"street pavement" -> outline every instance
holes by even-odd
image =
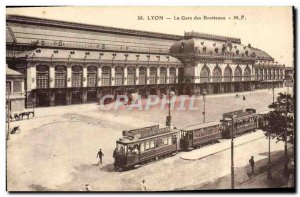
[[[101,111],[97,104],[86,104],[82,105],[62,106],[35,109],[36,117],[28,120],[10,122],[12,126],[20,126],[22,132],[10,136],[7,145],[7,186],[9,191],[77,191],[88,182],[95,191],[138,191],[141,179],[144,178],[150,191],[171,190],[201,183],[218,178],[230,173],[230,150],[226,150],[201,159],[193,160],[185,160],[180,157],[185,153],[180,153],[172,157],[157,161],[130,171],[120,172],[114,172],[113,167],[114,160],[112,156],[116,140],[122,136],[122,130],[147,126],[155,124],[165,125],[167,110],[163,111],[158,108],[153,108],[148,111],[128,111],[124,110],[112,111]],[[206,100],[206,121],[219,120],[224,112],[245,108],[253,108],[265,110],[272,101],[272,91],[261,91],[247,94],[245,102],[235,97],[235,93],[220,97],[208,96]],[[249,158],[253,155],[259,160],[259,156],[265,156],[268,149],[267,139],[261,138],[236,147],[235,152],[235,166],[247,166]],[[174,126],[182,127],[201,122],[203,122],[202,109],[198,111],[171,111]],[[102,148],[104,154],[103,165],[97,166],[98,161],[96,157],[99,148]],[[283,149],[283,145],[274,141],[271,143],[272,151],[279,151]],[[246,134],[248,138],[257,137],[260,132]],[[201,152],[205,147],[194,151]],[[276,92],[281,91],[276,88]],[[202,97],[197,98],[201,101]]]

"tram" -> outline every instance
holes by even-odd
[[[115,164],[114,162],[115,169],[119,169],[123,170],[131,168],[136,165],[146,163],[152,160],[171,155],[179,150],[179,146],[177,142],[178,135],[179,131],[174,129],[174,130],[169,128],[171,127],[159,128],[159,125],[153,125],[155,126],[146,127],[127,131],[123,131],[123,137],[116,141],[116,148],[114,152]]]
[[[183,129],[181,129],[180,134],[180,148],[185,151],[190,150],[196,147],[209,143],[213,143],[217,141],[222,138],[221,126],[221,122],[206,122],[208,123],[199,124],[188,126]]]
[[[222,118],[220,121],[222,124],[222,137],[225,138],[231,138],[232,134],[232,132],[234,137],[238,135],[240,135],[247,132],[254,131],[257,129],[257,124],[258,116],[255,109],[246,109],[245,111],[241,110],[225,113],[223,113]]]

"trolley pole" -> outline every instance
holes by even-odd
[[[231,138],[231,189],[234,189],[234,139],[233,141],[234,137],[234,115],[232,115],[232,123]]]

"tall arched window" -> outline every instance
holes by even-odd
[[[157,82],[157,68],[155,67],[151,67],[150,70],[150,84],[156,84]]]
[[[268,78],[270,81],[271,77],[271,69],[268,69]]]
[[[268,78],[268,70],[266,69],[264,69],[264,80],[267,80]]]
[[[271,70],[271,79],[275,79],[275,71],[273,67]]]
[[[66,67],[62,65],[58,65],[56,66],[55,67],[55,87],[58,88],[64,88],[66,87],[67,75]]]
[[[83,77],[83,71],[82,66],[81,66],[76,65],[72,67],[72,87],[82,87]]]
[[[260,74],[259,79],[262,80],[264,79],[264,69],[261,68],[260,70]]]
[[[93,87],[97,86],[97,67],[93,66],[89,66],[87,69],[87,86],[89,87]]]
[[[232,80],[232,70],[228,64],[226,68],[225,67],[224,76],[224,82],[231,82]]]
[[[160,70],[160,84],[164,84],[168,81],[166,79],[167,75],[167,71],[166,67],[161,67]]]
[[[237,66],[234,72],[234,81],[242,81],[242,71],[240,67],[238,66]]]
[[[36,88],[39,89],[49,88],[49,66],[45,65],[40,65],[36,67]]]
[[[214,68],[213,73],[212,81],[215,82],[221,82],[222,80],[222,72],[219,66],[218,65]]]
[[[169,70],[169,83],[172,83],[170,84],[175,83],[176,83],[176,68],[175,67],[171,67]]]
[[[249,67],[247,66],[244,71],[244,81],[250,81],[251,79],[251,71]]]
[[[111,85],[111,67],[107,66],[103,66],[102,69],[101,83],[103,83],[100,85],[104,86],[108,86]]]
[[[135,67],[129,66],[131,67],[127,67],[127,85],[135,85],[135,74],[136,76],[135,71]]]
[[[255,78],[257,81],[259,78],[259,72],[260,70],[256,68],[255,71],[256,76],[255,74],[256,77]]]
[[[200,83],[203,82],[209,82],[210,76],[210,72],[209,68],[205,65],[202,69],[200,73]]]
[[[142,85],[146,84],[146,76],[147,72],[146,74],[146,68],[144,67],[139,67],[139,84]]]
[[[275,79],[279,79],[279,69],[276,69],[275,72]]]
[[[123,85],[124,79],[124,71],[123,67],[118,66],[118,67],[115,68],[115,85]]]
[[[183,83],[184,79],[184,68],[183,67],[179,67],[178,70],[178,83]]]

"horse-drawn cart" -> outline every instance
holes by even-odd
[[[24,110],[26,111],[18,112],[14,112],[14,113],[10,115],[10,119],[12,120],[15,119],[16,121],[23,120],[24,117],[27,117],[27,120],[28,118],[29,120],[31,113],[33,118],[34,116],[34,110]]]

